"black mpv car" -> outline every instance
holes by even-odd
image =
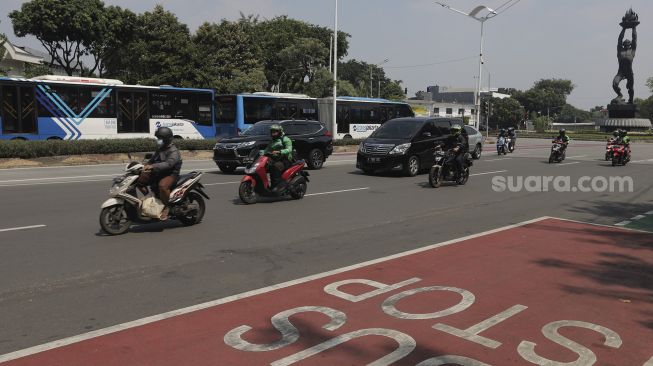
[[[273,124],[280,124],[284,129],[285,134],[293,141],[293,147],[296,158],[305,160],[310,169],[321,169],[326,159],[333,153],[332,135],[323,124],[317,121],[303,120],[287,120],[285,121],[262,121],[253,125],[239,136],[222,139],[214,146],[214,159],[220,170],[226,173],[233,173],[238,167],[247,165],[253,150],[264,150],[271,140],[269,128]]]
[[[451,126],[455,124],[464,125],[462,119],[448,118],[401,118],[388,121],[381,126],[368,138],[360,144],[357,156],[357,168],[368,174],[391,172],[400,172],[408,176],[415,176],[421,171],[428,169],[434,164],[434,153],[435,147],[446,140],[451,135]]]

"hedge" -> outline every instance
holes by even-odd
[[[35,141],[26,141],[18,140],[4,141],[0,140],[0,158],[14,158],[29,159],[45,157],[75,155],[150,152],[156,150],[156,145],[154,139],[104,139],[100,140],[87,140],[67,141],[57,140]],[[181,150],[196,151],[201,150],[212,150],[216,142],[215,138],[206,140],[176,140],[175,143]],[[335,146],[358,145],[361,140],[337,140],[333,142]]]
[[[67,141],[57,140],[35,141],[22,141],[18,140],[4,141],[0,141],[0,158],[17,158],[28,159],[42,157],[62,156],[67,155],[104,154],[146,152],[152,151],[156,149],[156,142],[152,139],[104,139],[102,140],[89,140]],[[182,150],[211,150],[217,141],[213,140],[178,140],[174,143]]]

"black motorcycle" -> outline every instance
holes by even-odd
[[[462,172],[457,171],[455,162],[456,154],[453,150],[445,151],[441,146],[436,148],[434,153],[435,163],[431,168],[429,174],[429,183],[434,188],[439,188],[443,182],[453,182],[459,185],[464,185],[468,182],[470,175],[470,168],[473,164],[473,163],[470,153],[465,153]]]

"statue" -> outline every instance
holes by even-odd
[[[637,42],[637,33],[636,28],[640,23],[638,19],[638,15],[631,8],[623,18],[621,23],[622,29],[618,39],[617,51],[619,66],[618,72],[613,81],[613,90],[617,93],[617,97],[610,103],[615,104],[624,104],[624,98],[619,85],[623,80],[627,80],[627,86],[629,97],[628,104],[633,104],[634,96],[634,81],[633,62],[636,54]],[[624,38],[627,29],[632,29],[632,41]]]

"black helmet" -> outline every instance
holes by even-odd
[[[620,135],[620,131],[619,130],[615,130],[613,133],[614,138],[615,137],[618,137]]]
[[[508,130],[510,132],[512,132],[516,129],[513,127],[509,127]]]
[[[628,135],[628,131],[624,129],[625,130],[621,130],[620,133],[621,136],[624,137]]]
[[[166,127],[159,127],[155,133],[155,137],[163,142],[163,146],[167,146],[171,144],[174,136],[173,132],[170,128]]]
[[[559,132],[560,135],[566,135],[566,129],[560,129]]]

